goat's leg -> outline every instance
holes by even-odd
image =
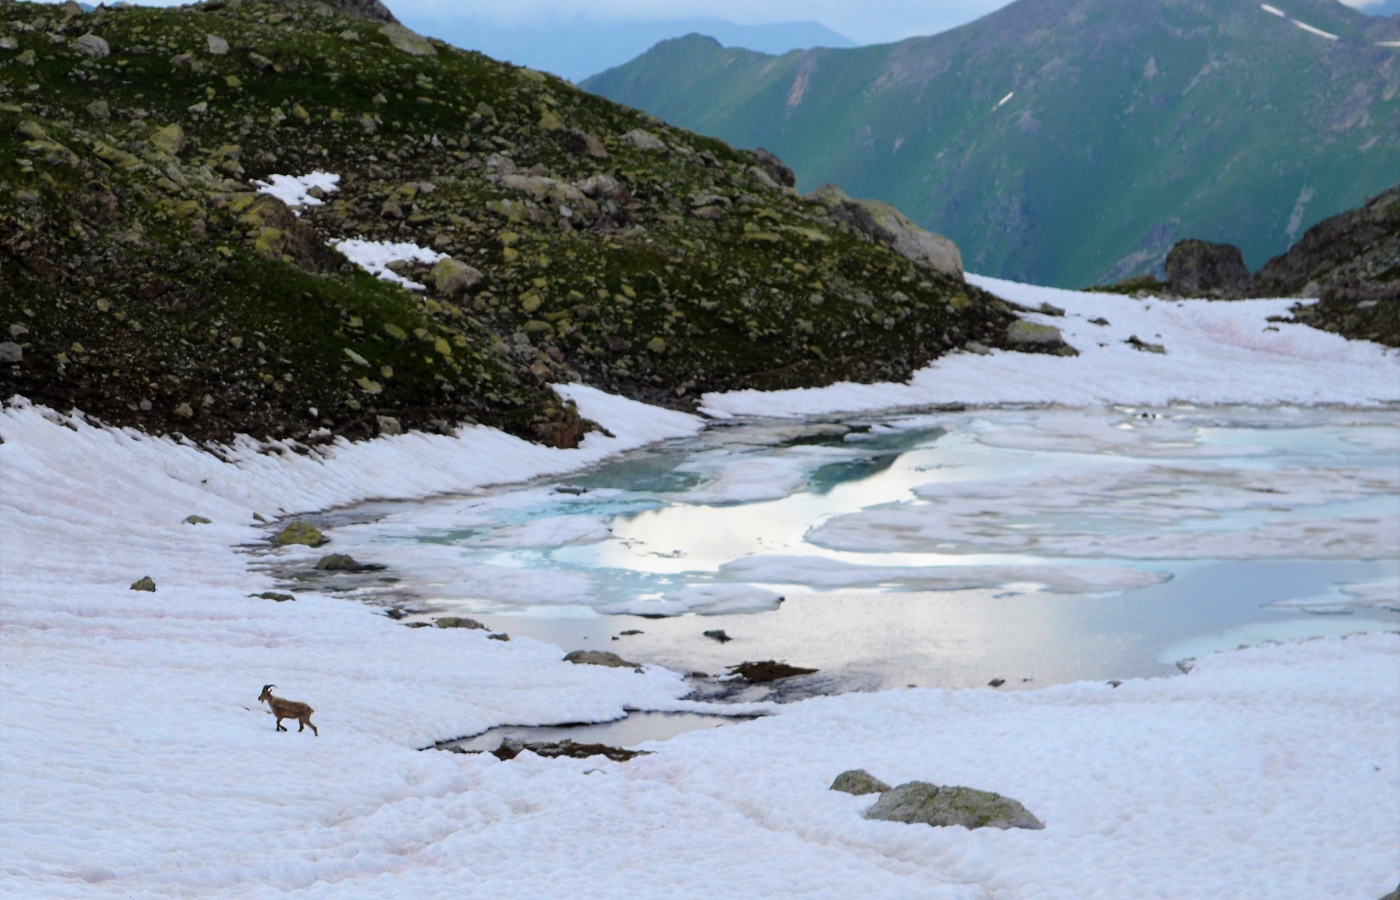
[[[313,731],[313,735],[318,737],[319,733],[315,725],[310,720],[309,716],[304,720],[306,725],[310,727]]]
[[[276,721],[276,730],[279,731],[288,731],[282,724],[282,717],[278,717]]]

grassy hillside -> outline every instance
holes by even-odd
[[[581,423],[545,386],[577,380],[653,401],[684,405],[703,390],[897,378],[971,339],[1002,346],[1011,314],[1004,304],[952,277],[922,269],[774,182],[761,159],[588,94],[561,80],[424,39],[389,21],[318,3],[217,1],[174,9],[119,7],[86,14],[76,5],[0,4],[0,329],[0,393],[85,411],[111,422],[225,440],[237,432],[311,440],[376,433],[382,415],[422,428],[475,419],[556,444],[576,442]],[[457,259],[455,280],[422,264],[399,264],[399,275],[428,287],[419,293],[369,276],[327,246],[351,237],[418,244]],[[254,192],[253,180],[318,171],[340,174],[339,190],[299,213]],[[343,2],[375,14],[373,2]]]
[[[587,89],[739,146],[769,148],[793,167],[804,190],[834,180],[851,193],[891,201],[916,221],[957,241],[969,270],[1063,287],[1102,283],[1157,270],[1174,241],[1190,237],[1238,244],[1252,269],[1283,250],[1310,225],[1400,181],[1400,50],[1376,45],[1400,39],[1400,21],[1367,17],[1332,0],[1279,0],[1277,16],[1251,0],[1020,0],[976,22],[933,37],[857,49],[796,52],[779,57],[723,48],[699,36],[666,42],[631,63],[584,82]],[[1298,22],[1338,37],[1334,41],[1298,26]]]

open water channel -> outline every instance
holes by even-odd
[[[316,520],[334,529],[334,551],[389,568],[370,574],[319,573],[267,561],[293,587],[333,590],[401,612],[406,623],[450,615],[476,618],[493,630],[694,673],[697,698],[789,699],[821,693],[920,686],[966,688],[1004,679],[1003,690],[1072,681],[1170,674],[1181,660],[1242,644],[1400,627],[1400,413],[1335,409],[1175,407],[1156,409],[968,411],[801,422],[724,422],[696,438],[638,451],[568,479],[409,502],[374,502],[328,513]],[[724,677],[730,665],[769,658],[819,672],[748,688]],[[658,732],[680,729],[675,718],[656,717]]]

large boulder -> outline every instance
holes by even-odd
[[[1252,288],[1252,277],[1244,262],[1241,250],[1233,245],[1212,243],[1198,240],[1184,240],[1177,243],[1168,254],[1165,262],[1166,276],[1173,292],[1185,296],[1223,296],[1242,297]]]
[[[1019,802],[993,793],[960,786],[942,786],[921,782],[910,782],[883,792],[878,800],[864,815],[865,819],[927,824],[937,827],[960,825],[971,830],[983,827],[1041,829],[1046,826]]]
[[[960,252],[953,242],[942,235],[930,232],[918,226],[890,204],[875,200],[851,198],[835,184],[825,184],[807,195],[807,199],[822,203],[834,216],[923,267],[963,281],[964,273]]]

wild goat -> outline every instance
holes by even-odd
[[[315,736],[319,736],[317,728],[309,719],[314,711],[308,704],[288,700],[274,696],[270,691],[276,685],[268,684],[263,687],[258,701],[267,703],[276,719],[276,731],[288,731],[281,723],[283,719],[294,719],[300,722],[299,732],[304,731],[307,726],[311,727]]]

